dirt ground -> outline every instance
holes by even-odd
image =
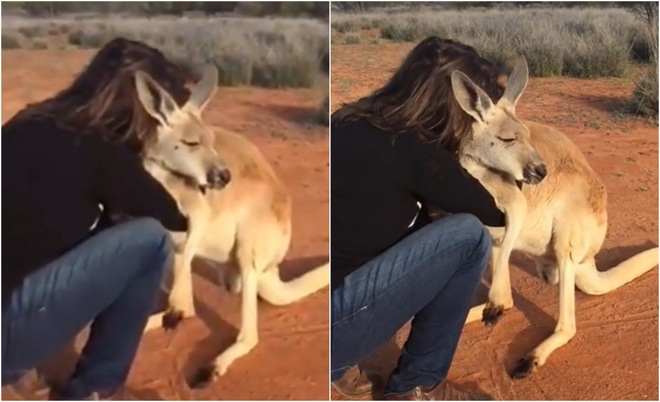
[[[493,329],[487,329],[480,323],[468,324],[464,330],[448,380],[470,387],[477,385],[501,400],[658,400],[658,272],[657,268],[620,289],[604,296],[594,297],[577,292],[576,303],[578,333],[569,343],[555,352],[538,372],[523,380],[511,380],[507,374],[515,362],[552,333],[558,313],[558,288],[545,285],[533,275],[533,265],[522,256],[513,259],[512,280],[515,305]],[[634,86],[633,79],[580,80],[567,78],[531,79],[518,107],[518,116],[553,126],[561,130],[575,142],[607,186],[609,199],[609,230],[606,242],[598,256],[599,269],[605,270],[636,253],[658,244],[658,126],[617,112],[630,95]],[[368,94],[390,77],[412,45],[406,44],[342,45],[332,47],[332,111],[342,104]],[[394,367],[409,328],[403,328],[395,338],[367,360],[363,366],[388,374]],[[483,288],[478,295],[480,301],[486,300]],[[333,391],[332,399],[343,399]]]
[[[205,390],[189,390],[184,380],[200,362],[225,349],[236,336],[240,317],[240,297],[229,294],[212,282],[205,266],[196,263],[194,281],[198,317],[187,320],[173,333],[151,333],[144,338],[128,381],[128,387],[146,399],[175,400],[185,399],[224,400],[328,400],[329,357],[328,288],[287,307],[276,307],[260,302],[259,315],[260,343],[250,354],[236,361],[226,374]],[[327,127],[310,122],[322,98],[314,90],[269,90],[254,88],[220,88],[203,118],[210,124],[224,127],[245,135],[259,147],[292,194],[294,204],[292,245],[282,269],[284,277],[298,274],[328,260],[329,206],[328,183],[329,176]],[[87,51],[2,51],[2,117],[3,123],[28,103],[40,100],[63,88],[84,65],[91,53]],[[73,359],[62,357],[55,360],[57,374],[61,379],[70,371]],[[17,394],[3,388],[2,399],[17,399]]]

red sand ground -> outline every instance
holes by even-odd
[[[514,258],[512,274],[515,305],[492,330],[474,322],[465,327],[449,377],[451,381],[469,386],[475,383],[501,400],[622,400],[658,400],[658,273],[657,268],[624,287],[605,296],[593,297],[578,292],[576,297],[578,333],[570,343],[556,351],[538,372],[523,380],[512,381],[506,373],[512,365],[552,332],[558,312],[558,288],[545,285],[533,275],[533,266],[523,258]],[[580,80],[567,78],[531,79],[519,105],[518,116],[557,127],[569,136],[585,154],[590,164],[605,182],[609,197],[609,233],[598,260],[601,271],[658,242],[658,126],[614,113],[629,97],[634,86],[631,79]],[[406,44],[332,46],[332,109],[367,94],[387,80],[412,45]],[[393,340],[365,362],[365,366],[387,374],[393,369],[408,329],[404,327]],[[332,399],[343,399],[333,391]]]
[[[287,399],[328,400],[329,327],[328,322],[328,289],[323,290],[293,305],[278,308],[260,302],[259,315],[260,343],[251,353],[235,362],[226,375],[206,389],[193,391],[187,388],[183,379],[200,361],[227,347],[236,335],[240,317],[240,297],[231,295],[211,281],[202,264],[197,264],[194,285],[199,317],[187,320],[173,334],[155,333],[147,335],[143,341],[128,381],[129,388],[139,392],[146,399],[174,400],[179,399],[239,400],[244,399]],[[306,121],[313,115],[320,101],[319,95],[311,90],[270,90],[251,88],[221,88],[204,116],[207,123],[224,127],[245,135],[261,149],[293,196],[294,207],[292,246],[282,269],[285,276],[302,272],[328,259],[329,207],[328,184],[329,173],[327,128]],[[28,103],[40,100],[63,88],[84,65],[91,54],[85,51],[3,51],[2,78],[2,118],[4,122]],[[59,359],[59,371],[64,375],[71,368],[72,359]],[[2,399],[14,399],[18,396],[3,388]]]

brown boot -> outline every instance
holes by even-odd
[[[383,380],[381,376],[378,373],[370,371],[362,370],[356,365],[349,368],[343,376],[337,381],[332,383],[332,387],[341,395],[348,398],[355,398],[365,396],[371,394],[375,386],[382,384]]]
[[[432,388],[417,386],[407,393],[401,394],[394,394],[390,393],[385,395],[385,400],[415,400],[419,401],[426,400],[494,400],[494,398],[488,394],[477,392],[470,393],[461,391],[454,388],[445,381],[443,380],[434,387]]]

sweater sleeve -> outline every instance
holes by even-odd
[[[505,225],[505,214],[497,208],[493,197],[481,184],[478,180],[469,174],[460,164],[456,157],[447,149],[429,144],[420,144],[412,154],[411,172],[412,190],[420,199],[449,213],[468,213],[474,215],[486,226],[500,227]]]
[[[92,189],[98,200],[112,210],[136,217],[151,217],[161,222],[168,230],[180,232],[188,231],[188,219],[179,210],[176,202],[160,182],[148,173],[142,164],[141,159],[119,145],[104,142],[100,144],[94,144],[94,149],[92,153],[94,168]]]

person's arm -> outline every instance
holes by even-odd
[[[460,164],[456,157],[447,149],[430,144],[423,144],[408,155],[412,159],[411,170],[412,190],[420,199],[449,213],[468,213],[476,216],[485,226],[505,226],[505,214],[497,208],[493,197],[481,184],[478,180],[469,174]]]
[[[164,227],[171,231],[184,232],[188,230],[188,218],[179,211],[177,203],[160,182],[148,173],[143,166],[140,158],[121,146],[103,142],[95,141],[91,155],[94,170],[92,187],[95,195],[100,202],[112,210],[136,217],[151,217],[161,222]]]

